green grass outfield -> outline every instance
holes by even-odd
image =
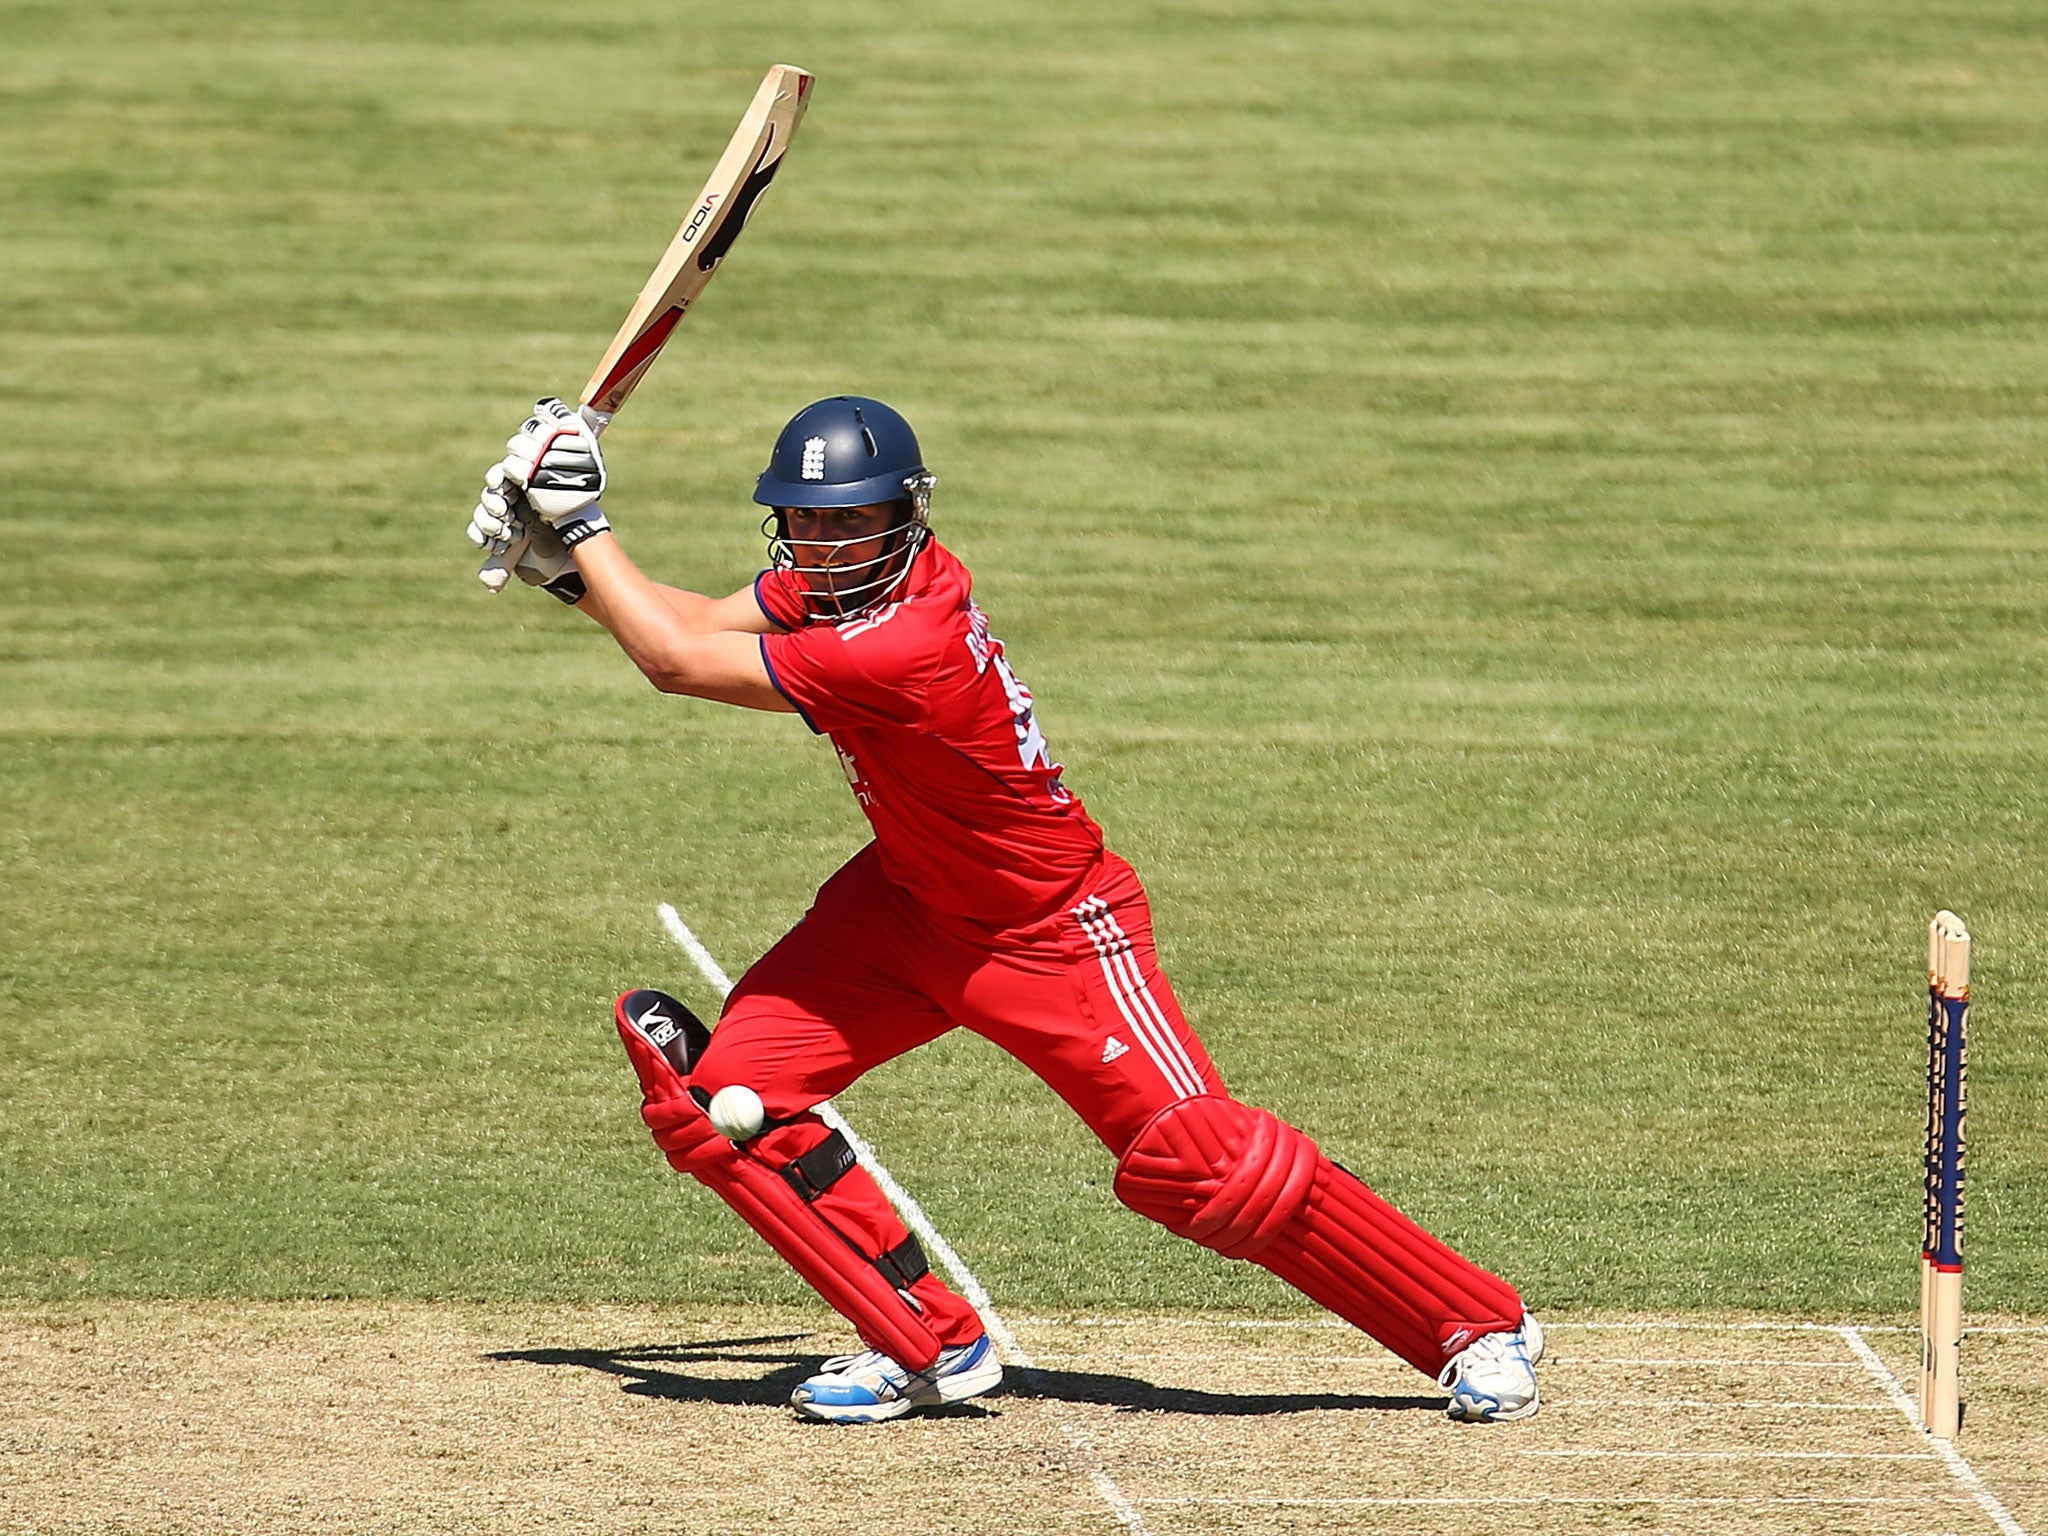
[[[645,565],[681,584],[731,590],[760,562],[750,484],[779,422],[816,394],[859,389],[905,409],[942,478],[935,518],[969,563],[1073,784],[1152,885],[1168,968],[1227,1076],[1544,1305],[1884,1315],[1914,1303],[1925,919],[1950,904],[1979,934],[1970,1198],[1971,1308],[2048,1311],[2048,830],[2043,813],[2048,541],[2048,49],[2033,0],[1714,3],[820,4],[78,4],[0,3],[0,475],[8,534],[0,615],[0,1294],[792,1299],[796,1284],[706,1195],[679,1187],[644,1140],[607,1002],[630,983],[711,1001],[653,916],[670,899],[734,971],[772,941],[864,831],[827,748],[796,723],[655,696],[595,629],[524,589],[487,598],[460,532],[479,474],[536,391],[575,392],[769,62],[819,73],[809,121],[753,230],[613,432],[614,516]],[[1093,1139],[1007,1058],[962,1037],[878,1073],[840,1101],[1008,1306],[1289,1308],[1292,1295],[1121,1212]]]

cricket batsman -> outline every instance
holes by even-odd
[[[721,1196],[849,1322],[866,1349],[830,1360],[791,1394],[800,1416],[870,1423],[991,1392],[1003,1373],[975,1309],[941,1282],[877,1185],[814,1110],[874,1067],[962,1026],[1022,1060],[1090,1126],[1116,1160],[1116,1197],[1178,1235],[1265,1267],[1448,1389],[1451,1419],[1504,1422],[1536,1412],[1543,1332],[1514,1289],[1409,1221],[1291,1124],[1231,1096],[1158,965],[1145,889],[1062,778],[1025,687],[973,596],[969,570],[930,533],[931,474],[906,419],[877,400],[848,396],[816,401],[787,423],[756,486],[771,563],[750,586],[718,599],[653,583],[629,559],[600,505],[607,474],[597,437],[576,409],[545,398],[490,471],[469,531],[472,542],[603,626],[658,690],[797,717],[830,739],[874,838],[826,881],[806,915],[743,975],[710,1033],[673,1000],[648,990],[621,997],[616,1019],[643,1093],[642,1115],[668,1161]]]

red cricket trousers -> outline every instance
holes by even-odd
[[[957,1027],[966,1027],[1004,1049],[1046,1081],[1120,1159],[1156,1115],[1179,1100],[1228,1092],[1158,967],[1146,894],[1130,865],[1108,852],[1087,891],[1051,919],[991,936],[937,917],[885,876],[872,843],[829,878],[805,917],[748,971],[735,989],[690,1082],[705,1094],[736,1083],[754,1089],[775,1124],[748,1149],[778,1169],[818,1146],[830,1133],[812,1107],[844,1090],[865,1072]],[[1521,1306],[1511,1287],[1461,1258],[1356,1184],[1353,1204],[1370,1206],[1367,1219],[1333,1235],[1370,1274],[1363,1321],[1350,1286],[1302,1285],[1427,1371],[1453,1341],[1519,1320]],[[871,1177],[857,1166],[816,1197],[817,1213],[870,1254],[891,1252],[906,1236],[898,1216]],[[942,1345],[971,1341],[983,1327],[968,1303],[927,1273],[909,1291]]]

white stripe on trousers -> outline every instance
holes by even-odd
[[[1182,1098],[1208,1093],[1201,1075],[1148,988],[1131,952],[1132,944],[1101,897],[1090,897],[1073,910],[1073,915],[1095,947],[1110,991],[1122,1016],[1168,1084]]]

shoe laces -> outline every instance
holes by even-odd
[[[1438,1375],[1437,1384],[1447,1389],[1466,1367],[1507,1359],[1524,1349],[1522,1334],[1517,1330],[1484,1335],[1453,1357]]]
[[[907,1380],[910,1373],[891,1357],[880,1351],[870,1349],[858,1353],[826,1358],[821,1369],[823,1374],[855,1376],[874,1374],[892,1381]]]
[[[911,1372],[892,1357],[873,1349],[857,1353],[827,1358],[821,1366],[821,1373],[853,1376],[876,1374],[898,1384],[918,1375],[929,1377],[945,1374],[947,1370],[969,1356],[984,1340],[978,1337],[961,1344],[944,1347],[930,1369],[922,1373]]]

